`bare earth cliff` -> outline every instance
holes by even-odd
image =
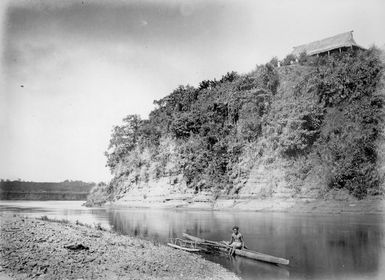
[[[100,185],[94,188],[88,198],[87,205],[100,205],[108,203],[130,207],[198,207],[219,209],[230,208],[249,210],[301,210],[309,207],[323,211],[352,211],[381,212],[384,192],[383,177],[385,169],[384,125],[383,112],[384,108],[383,65],[380,51],[371,49],[364,51],[354,51],[318,58],[301,55],[294,64],[277,67],[276,58],[246,75],[239,75],[234,72],[228,73],[220,80],[202,81],[198,87],[180,86],[169,95],[155,102],[157,108],[151,112],[148,120],[142,120],[139,116],[129,115],[123,120],[123,124],[114,128],[106,157],[114,178],[108,185]]]

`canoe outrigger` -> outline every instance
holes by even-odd
[[[289,260],[281,258],[276,257],[269,255],[253,251],[246,249],[241,249],[243,250],[236,249],[235,251],[235,255],[237,255],[256,260],[276,264],[288,265],[289,264]],[[197,248],[197,245],[214,248],[221,251],[226,252],[228,252],[231,247],[225,243],[221,242],[212,241],[203,239],[184,233],[183,234],[184,238],[185,238],[195,243],[195,248]]]
[[[174,248],[190,252],[198,252],[202,250],[198,248],[197,247],[197,243],[194,241],[186,240],[178,238],[170,238],[169,241],[170,241],[167,245]]]

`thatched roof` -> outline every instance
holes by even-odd
[[[348,32],[342,33],[334,36],[317,41],[302,45],[294,47],[292,54],[297,55],[297,57],[300,53],[305,52],[309,55],[314,55],[322,53],[340,48],[349,47],[357,47],[363,49],[362,47],[357,44],[353,38],[353,30]]]

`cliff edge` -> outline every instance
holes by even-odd
[[[114,178],[109,184],[95,187],[88,197],[87,205],[101,205],[105,203],[128,206],[159,205],[163,203],[171,207],[187,207],[191,205],[209,205],[214,208],[231,208],[238,204],[247,205],[246,201],[257,201],[251,209],[263,209],[263,203],[270,201],[270,205],[287,205],[278,209],[288,209],[300,201],[306,203],[325,198],[340,201],[382,200],[384,193],[383,175],[385,171],[384,137],[384,90],[383,61],[379,50],[374,48],[367,50],[354,50],[328,56],[314,57],[301,55],[295,63],[278,67],[276,59],[264,65],[257,66],[251,73],[240,75],[234,72],[227,73],[219,80],[203,80],[198,87],[180,86],[163,99],[153,102],[157,105],[146,121],[135,115],[126,116],[122,125],[114,127],[106,157]]]

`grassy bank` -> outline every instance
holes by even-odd
[[[6,216],[1,214],[0,243],[0,277],[16,279],[144,279],[238,279],[236,276],[218,265],[205,260],[199,256],[180,251],[152,242],[126,236],[119,235],[102,229],[89,226],[72,224],[62,220],[37,219],[25,218],[17,216]]]

